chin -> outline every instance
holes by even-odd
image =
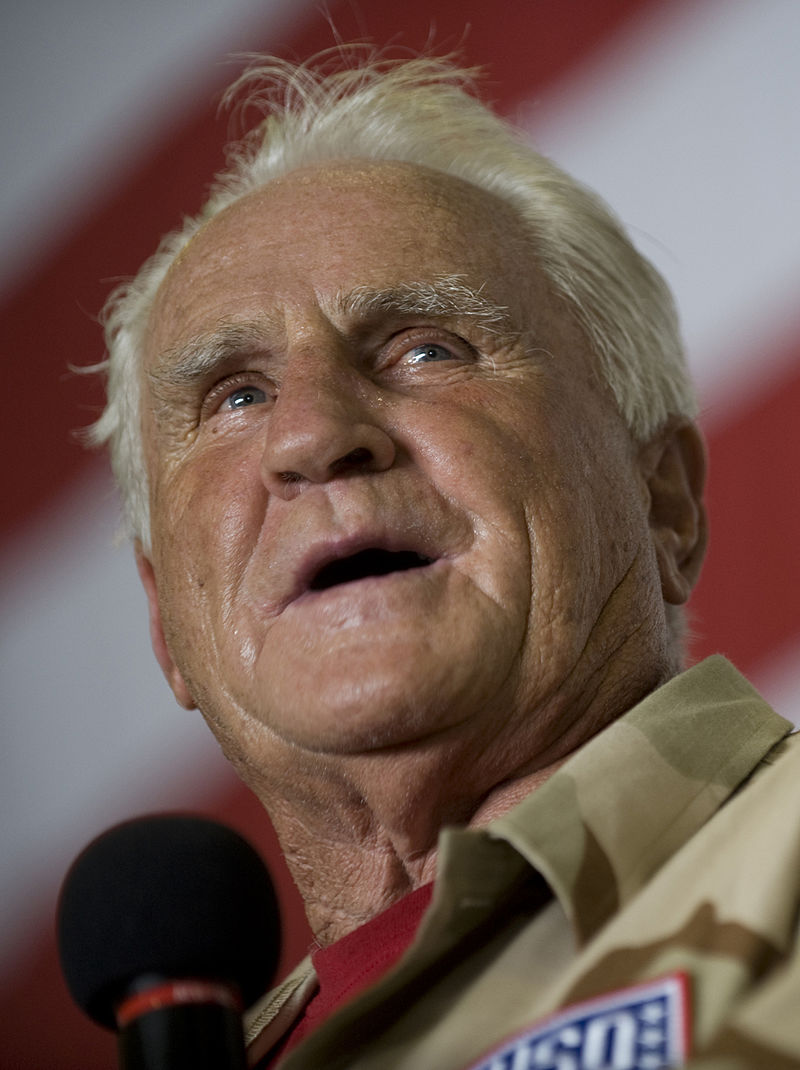
[[[359,681],[345,688],[317,688],[311,693],[297,690],[292,694],[273,700],[263,722],[286,743],[316,754],[351,755],[419,744],[449,730],[457,721],[446,712],[454,706],[442,701],[441,693],[432,688],[427,694],[409,694],[408,673],[400,680],[378,682],[372,677],[368,686]]]

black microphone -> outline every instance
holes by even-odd
[[[93,841],[76,859],[63,882],[58,905],[58,940],[62,969],[73,1000],[98,1024],[117,1031],[121,1070],[242,1070],[246,1067],[241,1013],[270,986],[281,948],[279,916],[273,885],[262,861],[252,847],[228,827],[206,819],[183,815],[156,815],[119,824]]]

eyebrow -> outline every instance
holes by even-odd
[[[431,281],[414,281],[387,288],[357,287],[344,294],[336,294],[331,303],[331,311],[345,318],[359,318],[433,316],[439,318],[470,318],[490,333],[512,333],[511,315],[508,308],[489,299],[481,290],[470,286],[461,275],[439,275]]]
[[[264,327],[254,323],[223,323],[210,332],[199,335],[185,343],[167,348],[159,354],[147,374],[154,383],[167,386],[184,386],[191,385],[214,371],[235,355],[248,350],[254,350],[264,345]]]
[[[520,332],[514,329],[509,308],[493,301],[458,275],[440,275],[429,281],[414,281],[387,287],[359,286],[321,302],[324,312],[334,320],[356,320],[399,319],[419,317],[447,319],[468,318],[485,331],[497,335],[517,336]],[[275,324],[275,316],[265,315],[264,320],[221,324],[214,330],[167,349],[158,355],[147,374],[155,387],[190,386],[224,365],[226,361],[243,352],[262,349],[271,326]]]

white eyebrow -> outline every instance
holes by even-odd
[[[387,288],[357,287],[344,294],[337,294],[331,303],[333,313],[345,317],[374,318],[380,316],[410,317],[417,316],[432,316],[440,318],[470,318],[492,333],[513,333],[509,309],[490,300],[482,292],[467,284],[463,277],[458,275],[440,275],[429,281],[412,281]]]
[[[224,323],[212,331],[198,336],[185,343],[166,349],[157,357],[148,373],[149,378],[157,384],[180,386],[190,385],[209,374],[235,354],[258,349],[264,346],[264,328],[255,323]]]

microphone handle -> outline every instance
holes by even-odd
[[[216,1004],[187,1003],[150,1010],[131,1020],[118,1033],[119,1070],[247,1070],[241,1017],[233,1008]]]

